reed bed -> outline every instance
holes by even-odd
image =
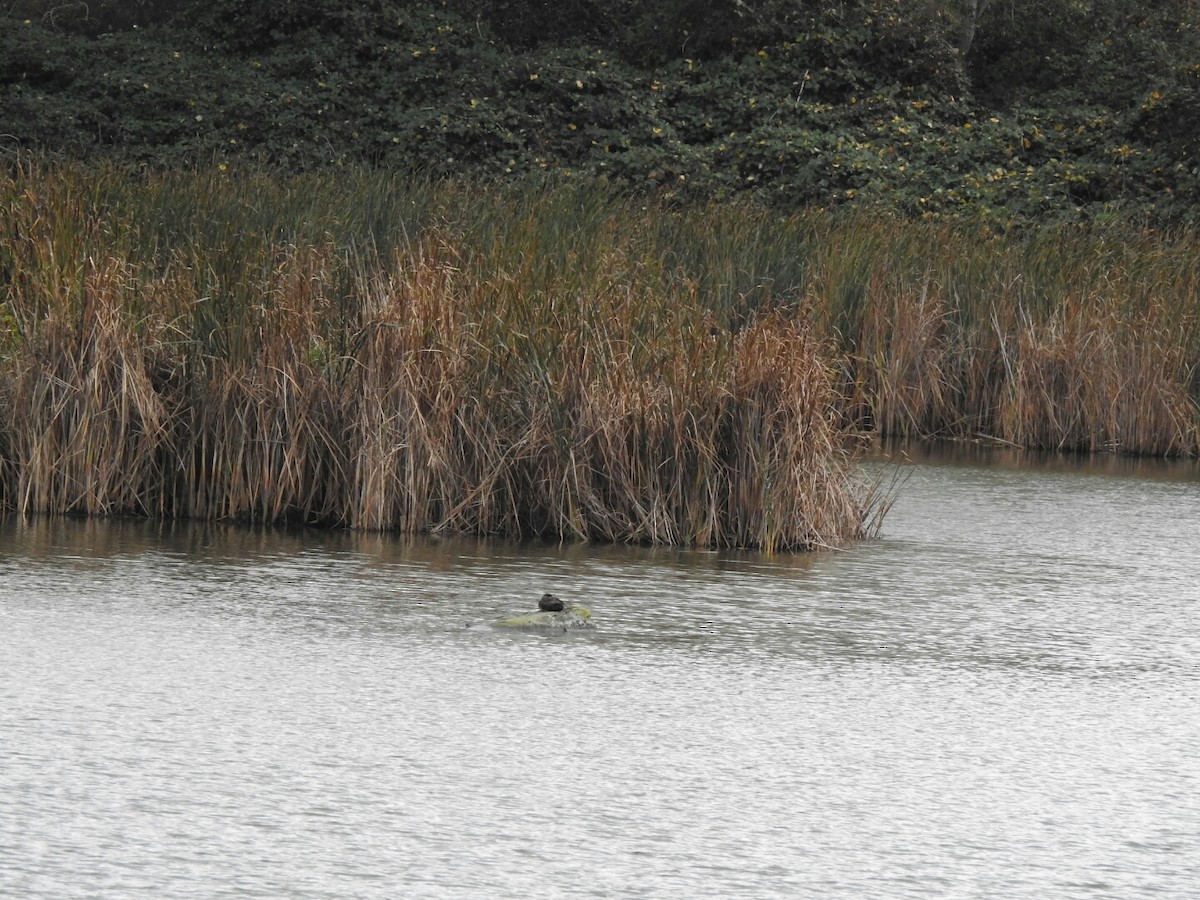
[[[421,182],[377,172],[295,177],[248,173],[135,174],[124,170],[26,161],[0,177],[0,500],[22,511],[336,523],[362,529],[516,535],[778,550],[838,545],[872,533],[887,499],[857,479],[851,462],[857,434],[985,436],[1023,446],[1162,455],[1200,452],[1199,257],[1197,237],[1099,229],[998,237],[956,227],[808,213],[786,217],[745,205],[674,210],[615,195],[602,184],[549,183],[517,187]]]
[[[23,511],[311,522],[407,532],[454,532],[781,550],[836,546],[864,536],[876,525],[883,498],[858,481],[850,465],[828,346],[804,320],[766,312],[733,333],[705,305],[694,280],[679,277],[629,223],[628,210],[595,189],[550,189],[542,199],[440,185],[366,184],[364,193],[393,190],[394,216],[347,201],[338,184],[252,178],[236,181],[174,175],[133,177],[117,171],[29,167],[0,186],[4,207],[4,350],[0,365],[5,502]]]
[[[1057,230],[1016,240],[990,237],[969,242],[954,230],[910,226],[914,236],[893,239],[885,252],[875,254],[867,274],[866,306],[850,315],[833,303],[828,314],[841,312],[837,327],[846,329],[845,360],[851,390],[866,421],[885,434],[907,436],[991,437],[1023,447],[1095,452],[1109,450],[1142,455],[1185,455],[1200,451],[1200,393],[1196,379],[1200,358],[1200,247],[1194,235],[1153,235]],[[836,278],[823,271],[812,288],[817,304]]]

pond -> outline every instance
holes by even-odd
[[[1200,475],[1195,464],[1023,457],[996,451],[909,451],[899,463],[870,462],[868,472],[899,477],[897,499],[879,538],[845,551],[796,557],[448,539],[209,525],[9,517],[0,523],[0,894],[7,897],[813,897],[1195,897],[1200,877]],[[463,626],[532,609],[544,589],[592,608],[595,630],[545,634]]]

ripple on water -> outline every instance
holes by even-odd
[[[19,897],[403,896],[990,897],[1190,897],[1200,879],[1200,725],[1195,717],[1200,636],[1195,585],[1197,483],[1101,473],[916,465],[880,539],[841,553],[788,557],[453,540],[403,541],[388,536],[70,521],[0,522],[0,895]],[[544,589],[592,607],[600,627],[590,632],[518,633],[462,627],[529,609]]]

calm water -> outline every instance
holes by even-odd
[[[1047,463],[1028,469],[995,454],[974,462],[912,461],[882,538],[848,552],[800,558],[453,541],[406,542],[379,536],[61,521],[0,522],[0,895],[7,897],[845,897],[1198,897],[1200,887],[1200,480],[1194,466]],[[593,633],[528,634],[461,626],[528,609],[544,589],[591,605],[601,626]]]

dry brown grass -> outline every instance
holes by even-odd
[[[973,243],[945,227],[907,226],[889,240],[859,224],[829,243],[831,257],[843,236],[869,251],[852,263],[827,260],[816,266],[808,288],[808,301],[842,337],[849,412],[871,428],[890,436],[992,437],[1021,447],[1172,455],[1200,453],[1200,243],[1189,235],[1155,238],[1131,234],[1129,243],[1117,246],[1106,236],[1071,233],[1005,241],[991,238]]]
[[[45,305],[46,317],[28,322],[30,329],[18,349],[7,358],[6,407],[12,426],[6,431],[16,481],[14,496],[21,509],[100,514],[135,512],[150,515],[162,513],[161,456],[169,452],[172,397],[160,391],[154,380],[159,370],[163,322],[145,319],[130,322],[125,311],[127,294],[133,286],[127,265],[112,259],[91,266],[82,278],[78,307]]]
[[[851,462],[852,425],[892,435],[992,436],[1017,445],[1162,454],[1199,452],[1200,254],[1193,236],[1141,236],[1121,242],[1089,234],[979,239],[948,228],[807,216],[777,218],[746,208],[646,212],[595,187],[509,193],[363,177],[349,182],[181,175],[132,177],[118,171],[30,165],[0,179],[0,502],[24,511],[338,523],[355,528],[555,536],[571,539],[790,549],[837,545],[872,532],[887,504],[886,495],[856,482]]]
[[[1,367],[10,502],[22,511],[337,523],[357,528],[514,535],[779,550],[838,545],[865,535],[875,499],[852,478],[826,348],[798,318],[766,313],[736,333],[720,326],[691,281],[671,281],[633,246],[615,238],[595,251],[566,234],[554,255],[531,244],[499,265],[480,254],[467,258],[461,233],[436,227],[411,244],[366,253],[328,242],[255,245],[239,249],[223,234],[212,251],[185,245],[140,258],[88,211],[70,239],[45,233],[56,202],[23,197],[10,243],[15,277],[4,302],[14,324]],[[514,227],[536,232],[536,209]]]

